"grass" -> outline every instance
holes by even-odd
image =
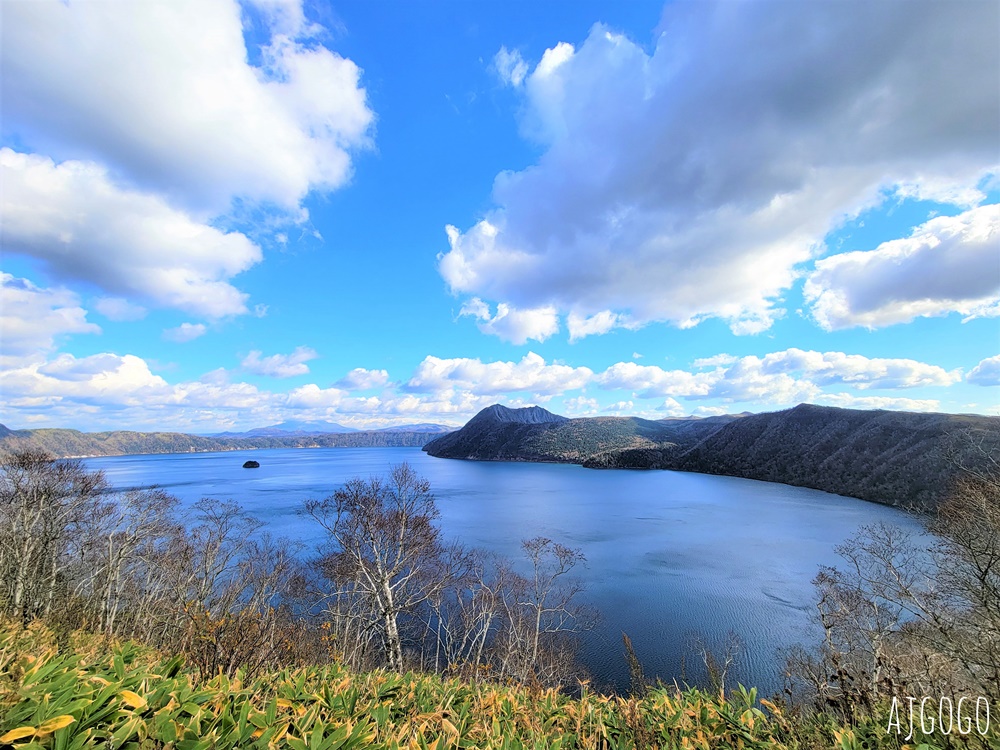
[[[354,675],[337,664],[268,673],[250,681],[220,675],[200,681],[184,667],[181,657],[166,657],[136,643],[110,643],[97,636],[73,632],[60,650],[55,634],[39,623],[22,630],[0,622],[0,747],[67,750],[103,748],[203,750],[237,748],[289,748],[293,750],[473,748],[516,750],[527,748],[744,748],[900,748],[898,741],[871,727],[846,730],[812,721],[808,725],[793,720],[768,701],[757,703],[755,692],[738,689],[725,698],[696,690],[656,689],[639,699],[594,694],[585,689],[576,699],[555,691],[489,684],[470,684],[426,674],[374,672]]]

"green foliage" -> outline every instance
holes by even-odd
[[[534,748],[740,748],[747,750],[770,748],[906,748],[899,738],[885,733],[883,722],[874,717],[848,730],[831,723],[830,717],[798,718],[740,686],[726,698],[697,690],[653,689],[640,699],[592,694],[583,684],[581,696],[573,698],[555,691],[486,684],[473,685],[423,674],[353,673],[338,665],[271,672],[249,681],[240,673],[200,680],[176,658],[167,658],[134,643],[111,644],[96,636],[73,633],[71,651],[58,653],[54,634],[37,623],[23,631],[3,622],[0,626],[0,744],[16,749],[149,748],[206,749],[277,748],[330,750],[367,747],[391,749],[493,748],[499,750]],[[926,737],[909,749],[949,747],[941,738]]]
[[[175,659],[163,659],[148,649],[130,643],[106,647],[98,637],[74,635],[74,652],[60,654],[52,645],[52,633],[36,625],[26,632],[4,627],[0,641],[0,740],[14,748],[204,748],[289,748],[301,750],[368,747],[387,748],[543,748],[726,747],[764,748],[781,742],[782,725],[752,705],[753,699],[742,695],[730,703],[694,690],[682,693],[658,690],[641,700],[588,694],[574,700],[555,691],[468,684],[427,675],[375,672],[357,676],[336,665],[265,674],[251,681],[219,675],[200,682]]]

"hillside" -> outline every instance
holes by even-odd
[[[655,421],[612,417],[565,419],[539,408],[529,417],[519,416],[520,411],[491,406],[460,430],[429,442],[424,448],[432,456],[481,460],[578,462],[589,468],[667,469],[733,476],[803,486],[891,505],[921,509],[931,508],[948,492],[961,466],[979,467],[1000,449],[1000,419],[993,417],[842,409],[804,404],[792,409],[766,414]]]
[[[961,465],[980,466],[1000,449],[1000,417],[841,409],[803,404],[787,411],[751,416],[726,426],[676,457],[665,462],[664,468],[741,477],[803,486],[887,504],[918,509],[929,509],[947,494]]]
[[[0,424],[0,453],[7,453],[26,447],[40,448],[58,457],[102,456],[115,455],[202,452],[283,448],[344,447],[422,447],[432,435],[426,432],[408,431],[363,431],[306,435],[299,434],[246,437],[208,437],[181,433],[118,431],[87,433],[66,429],[10,430]]]
[[[637,418],[602,417],[570,419],[554,414],[538,406],[517,409],[494,405],[481,411],[461,429],[435,439],[425,445],[424,450],[436,457],[502,461],[537,461],[580,463],[597,454],[630,449],[660,448],[681,443],[691,444],[713,432],[736,417],[715,417],[707,419],[670,420],[656,421]]]

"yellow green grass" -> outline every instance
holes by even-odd
[[[96,636],[76,632],[61,639],[61,650],[54,633],[38,623],[22,630],[0,623],[0,745],[16,748],[176,748],[180,750],[242,748],[290,748],[294,750],[332,750],[340,748],[643,748],[900,747],[899,742],[872,727],[849,731],[794,721],[765,700],[756,705],[753,691],[738,690],[724,698],[695,690],[657,689],[640,699],[604,696],[586,691],[574,699],[556,691],[487,684],[470,684],[423,674],[351,673],[337,665],[278,671],[249,681],[220,675],[202,682],[186,671],[180,657],[168,658],[135,643],[109,643]]]

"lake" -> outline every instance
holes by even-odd
[[[84,460],[89,469],[101,469],[116,488],[158,486],[190,504],[203,497],[231,498],[267,524],[270,532],[313,546],[319,539],[317,526],[295,514],[303,499],[326,497],[347,479],[385,473],[390,465],[406,461],[432,484],[445,537],[518,558],[522,539],[541,535],[583,551],[588,563],[578,573],[586,588],[585,600],[601,612],[599,627],[585,635],[582,656],[597,686],[628,687],[629,676],[623,655],[621,632],[628,632],[648,677],[694,682],[703,676],[698,640],[720,651],[732,631],[743,644],[728,681],[758,686],[763,696],[782,690],[780,648],[798,642],[810,644],[820,638],[812,581],[820,565],[838,563],[834,547],[855,533],[860,526],[882,520],[916,531],[920,523],[897,509],[812,490],[750,480],[668,471],[587,470],[575,465],[477,462],[433,458],[415,448],[331,448],[103,457]],[[249,457],[261,462],[259,470],[241,468]]]

